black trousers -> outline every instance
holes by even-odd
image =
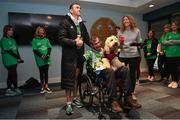
[[[7,83],[7,89],[11,89],[11,88],[13,84],[14,88],[17,88],[17,65],[11,65],[13,66],[8,66],[7,68],[8,72]]]
[[[121,62],[124,62],[126,66],[129,66],[130,78],[130,83],[129,81],[130,87],[131,92],[134,92],[136,83],[136,73],[138,65],[139,57],[135,57],[133,58],[119,58]]]
[[[138,60],[137,70],[137,74],[136,79],[139,80],[141,71],[140,70],[141,57],[139,57]]]
[[[48,75],[49,65],[43,65],[45,66],[41,66],[39,67],[40,77],[41,84],[48,84]]]
[[[115,100],[119,97],[117,97],[117,92],[116,90],[117,86],[117,82],[123,83],[121,84],[123,85],[117,87],[122,87],[122,89],[124,89],[126,97],[127,96],[131,95],[132,91],[130,84],[131,80],[130,81],[129,69],[125,66],[123,66],[119,68],[115,71],[113,69],[109,68],[103,70],[100,74],[100,75],[105,77],[106,83],[107,81],[108,92],[110,96],[110,100]]]
[[[180,69],[179,71],[180,67],[180,57],[166,57],[166,59],[167,65],[169,69],[168,72],[171,76],[172,77],[172,81],[174,81],[178,82],[180,78],[180,71],[179,73]]]
[[[154,64],[156,59],[146,59],[148,67],[149,73],[150,76],[154,76],[154,70],[153,67],[154,69]]]
[[[158,58],[158,67],[161,77],[162,78],[167,77],[168,79],[166,71],[167,70],[166,67],[167,69],[166,65],[167,67],[165,60],[166,62],[165,58],[166,60],[165,55],[159,55]]]

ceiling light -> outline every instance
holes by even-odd
[[[52,18],[52,16],[47,16],[47,19],[51,20]]]
[[[148,6],[151,8],[155,6],[152,4]]]

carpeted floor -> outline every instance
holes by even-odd
[[[19,96],[11,97],[5,97],[4,94],[5,90],[0,90],[0,118],[3,119],[16,119],[14,118],[21,119],[76,119],[97,119],[99,115],[95,112],[93,112],[87,108],[83,108],[79,109],[75,108],[74,114],[71,116],[67,116],[63,108],[65,104],[66,99],[64,96],[64,91],[60,89],[59,84],[55,84],[50,86],[51,89],[52,87],[53,93],[49,94],[39,94],[40,88],[35,89],[31,90],[25,90],[23,91],[23,95]],[[142,108],[138,109],[139,114],[142,119],[180,119],[180,90],[179,88],[175,89],[168,88],[165,84],[157,82],[152,82],[152,83],[144,81],[142,81],[142,83],[136,87],[136,94],[138,98],[138,102],[142,104]],[[109,112],[105,112],[105,115],[106,119],[117,118],[126,118],[126,114],[124,113],[120,113],[116,114]]]

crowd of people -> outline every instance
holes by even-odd
[[[178,88],[178,83],[180,76],[179,70],[180,66],[180,35],[177,21],[172,21],[172,23],[164,25],[163,30],[163,34],[159,40],[155,38],[155,32],[150,29],[147,34],[147,39],[142,40],[141,33],[140,29],[138,28],[134,19],[132,16],[127,15],[122,17],[121,27],[116,27],[117,35],[121,48],[120,53],[118,57],[120,61],[125,63],[125,65],[120,67],[116,70],[110,68],[102,70],[102,74],[104,75],[106,79],[109,84],[108,89],[110,89],[109,95],[111,96],[111,104],[112,112],[121,112],[122,108],[118,101],[116,97],[117,95],[115,85],[116,87],[116,82],[113,82],[119,79],[119,76],[123,80],[125,84],[124,88],[126,89],[125,98],[126,102],[131,106],[137,108],[142,106],[137,102],[137,98],[135,95],[135,88],[137,80],[140,75],[141,49],[145,50],[144,51],[144,56],[146,60],[148,68],[148,75],[147,80],[151,81],[155,81],[155,75],[153,69],[155,61],[158,57],[158,65],[161,78],[159,81],[165,80],[168,81],[171,77],[172,81],[169,83],[168,87],[174,88]],[[61,22],[59,28],[58,40],[62,48],[61,73],[61,88],[65,90],[66,102],[67,103],[65,111],[69,115],[73,114],[73,106],[80,108],[84,106],[80,99],[77,93],[78,89],[78,81],[79,81],[83,71],[83,66],[86,59],[84,57],[90,51],[84,51],[84,45],[87,44],[91,49],[91,54],[98,54],[96,59],[103,58],[103,47],[100,40],[98,36],[92,36],[90,38],[85,25],[81,16],[81,6],[77,3],[72,3],[69,8],[69,12]],[[17,68],[18,64],[24,62],[19,53],[17,45],[15,40],[13,37],[13,27],[10,25],[4,25],[3,36],[1,39],[0,44],[2,61],[4,65],[8,72],[7,81],[7,89],[5,93],[6,96],[13,96],[22,94],[21,90],[18,88],[17,75]],[[51,89],[48,86],[48,74],[49,66],[51,63],[51,50],[52,48],[49,40],[46,36],[46,31],[42,26],[38,26],[36,30],[32,42],[32,48],[37,66],[39,70],[40,80],[41,84],[41,88],[40,93],[52,93]]]

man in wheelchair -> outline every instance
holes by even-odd
[[[122,107],[124,106],[120,106],[120,104],[119,100],[117,96],[117,91],[116,87],[117,85],[117,81],[119,80],[123,81],[121,87],[123,89],[125,96],[125,104],[129,105],[131,107],[135,108],[139,108],[142,106],[136,101],[138,100],[133,100],[132,97],[130,88],[131,81],[129,76],[129,70],[126,66],[122,66],[115,70],[112,69],[111,66],[108,61],[105,61],[108,59],[103,59],[104,55],[103,54],[103,50],[101,42],[99,38],[97,37],[92,37],[91,44],[93,49],[85,52],[84,57],[88,65],[87,71],[91,71],[92,73],[90,74],[97,74],[95,75],[101,74],[105,79],[108,85],[107,84],[108,93],[110,97],[111,108],[112,112],[121,112],[123,111]],[[93,72],[91,70],[92,68]]]

